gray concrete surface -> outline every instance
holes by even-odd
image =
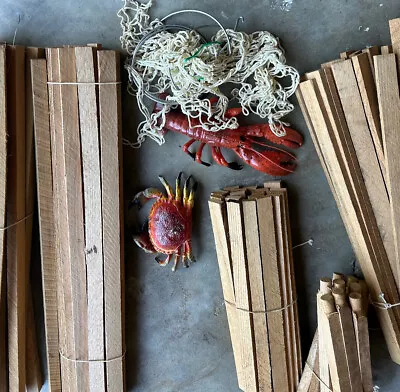
[[[145,392],[195,392],[238,391],[231,347],[206,199],[212,190],[235,184],[260,184],[269,177],[247,167],[239,173],[213,165],[208,168],[196,164],[178,148],[186,141],[184,136],[168,134],[166,144],[161,148],[149,141],[140,150],[124,149],[124,173],[125,199],[129,200],[136,192],[148,186],[159,186],[157,175],[162,174],[172,181],[180,170],[194,176],[200,183],[194,213],[193,246],[198,263],[189,269],[179,269],[176,273],[156,265],[152,256],[146,255],[132,245],[128,227],[135,226],[144,215],[137,216],[132,212],[126,214],[126,301],[127,383],[129,391]],[[298,68],[301,73],[316,69],[320,63],[336,58],[341,50],[389,44],[388,19],[400,16],[399,2],[394,0],[365,1],[361,0],[263,0],[233,1],[154,0],[153,15],[159,16],[184,8],[196,8],[210,12],[228,26],[232,26],[238,16],[245,16],[245,23],[240,27],[248,32],[265,29],[280,37],[287,52],[288,62]],[[334,271],[352,273],[358,270],[350,244],[300,111],[296,109],[287,119],[304,134],[305,144],[297,153],[299,167],[296,173],[286,178],[285,183],[289,189],[290,207],[294,245],[313,237],[314,247],[304,246],[294,251],[299,303],[303,354],[305,358],[316,326],[315,297],[319,277],[329,275]],[[12,41],[17,28],[15,43],[26,45],[48,46],[100,42],[109,48],[119,48],[120,27],[116,12],[123,4],[118,0],[50,0],[0,0],[0,40]],[[371,314],[371,337],[374,380],[382,392],[394,392],[400,390],[400,367],[391,362],[375,318]],[[124,135],[133,139],[139,118],[135,106],[135,100],[124,93]],[[36,282],[36,307],[40,309],[40,288],[38,263],[33,272]],[[186,17],[180,20],[198,26],[209,21],[196,17]],[[43,342],[43,326],[38,331]]]

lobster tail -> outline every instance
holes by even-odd
[[[294,161],[294,156],[282,150],[267,150],[260,152],[248,147],[239,147],[234,149],[235,153],[247,164],[259,171],[274,176],[284,176],[290,174],[295,170],[297,165]]]

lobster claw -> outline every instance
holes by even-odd
[[[301,134],[297,131],[293,129],[288,127],[284,127],[286,132],[285,136],[280,137],[273,133],[269,124],[254,124],[252,125],[245,125],[238,128],[242,133],[244,135],[250,139],[253,135],[253,137],[257,137],[264,138],[275,144],[282,145],[288,148],[295,149],[300,147],[303,143],[303,138]]]
[[[237,147],[234,151],[244,162],[259,171],[274,176],[284,176],[290,174],[295,170],[297,165],[294,161],[295,157],[292,155],[282,150],[267,150],[260,152],[251,148],[241,147]]]

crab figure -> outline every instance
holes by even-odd
[[[181,185],[182,172],[178,174],[176,181],[176,189],[174,194],[173,190],[164,177],[159,176],[160,181],[164,186],[167,193],[167,197],[159,190],[155,188],[149,188],[137,194],[132,201],[130,205],[135,205],[140,209],[145,203],[151,199],[157,199],[151,208],[148,221],[148,230],[144,230],[133,237],[135,243],[147,253],[159,253],[167,255],[164,259],[158,256],[155,258],[159,265],[164,266],[168,265],[173,255],[175,255],[174,264],[172,270],[175,271],[180,258],[184,267],[189,267],[188,261],[195,262],[192,252],[191,241],[192,215],[192,210],[194,202],[194,196],[197,186],[195,182],[190,190],[189,187],[191,176],[187,177],[182,192]]]

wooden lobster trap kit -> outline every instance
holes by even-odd
[[[400,298],[399,294],[400,284],[400,160],[399,156],[400,144],[399,130],[400,124],[400,99],[398,81],[400,46],[400,19],[390,20],[391,46],[367,48],[361,51],[341,53],[341,58],[322,65],[321,69],[305,75],[296,93],[322,165],[335,198],[354,250],[370,291],[371,299],[375,305],[392,359],[400,365]]]
[[[320,289],[317,295],[318,328],[311,347],[297,392],[327,392],[331,391],[338,392],[350,391],[355,392],[374,392],[372,376],[367,313],[369,302],[368,290],[364,280],[359,280],[352,276],[346,277],[340,274],[334,274],[333,278],[320,278]]]
[[[223,291],[236,367],[239,386],[243,391],[268,391],[291,392],[296,390],[301,370],[301,360],[297,304],[294,277],[292,251],[288,211],[287,192],[279,183],[268,183],[265,188],[229,188],[212,193],[209,204]]]

